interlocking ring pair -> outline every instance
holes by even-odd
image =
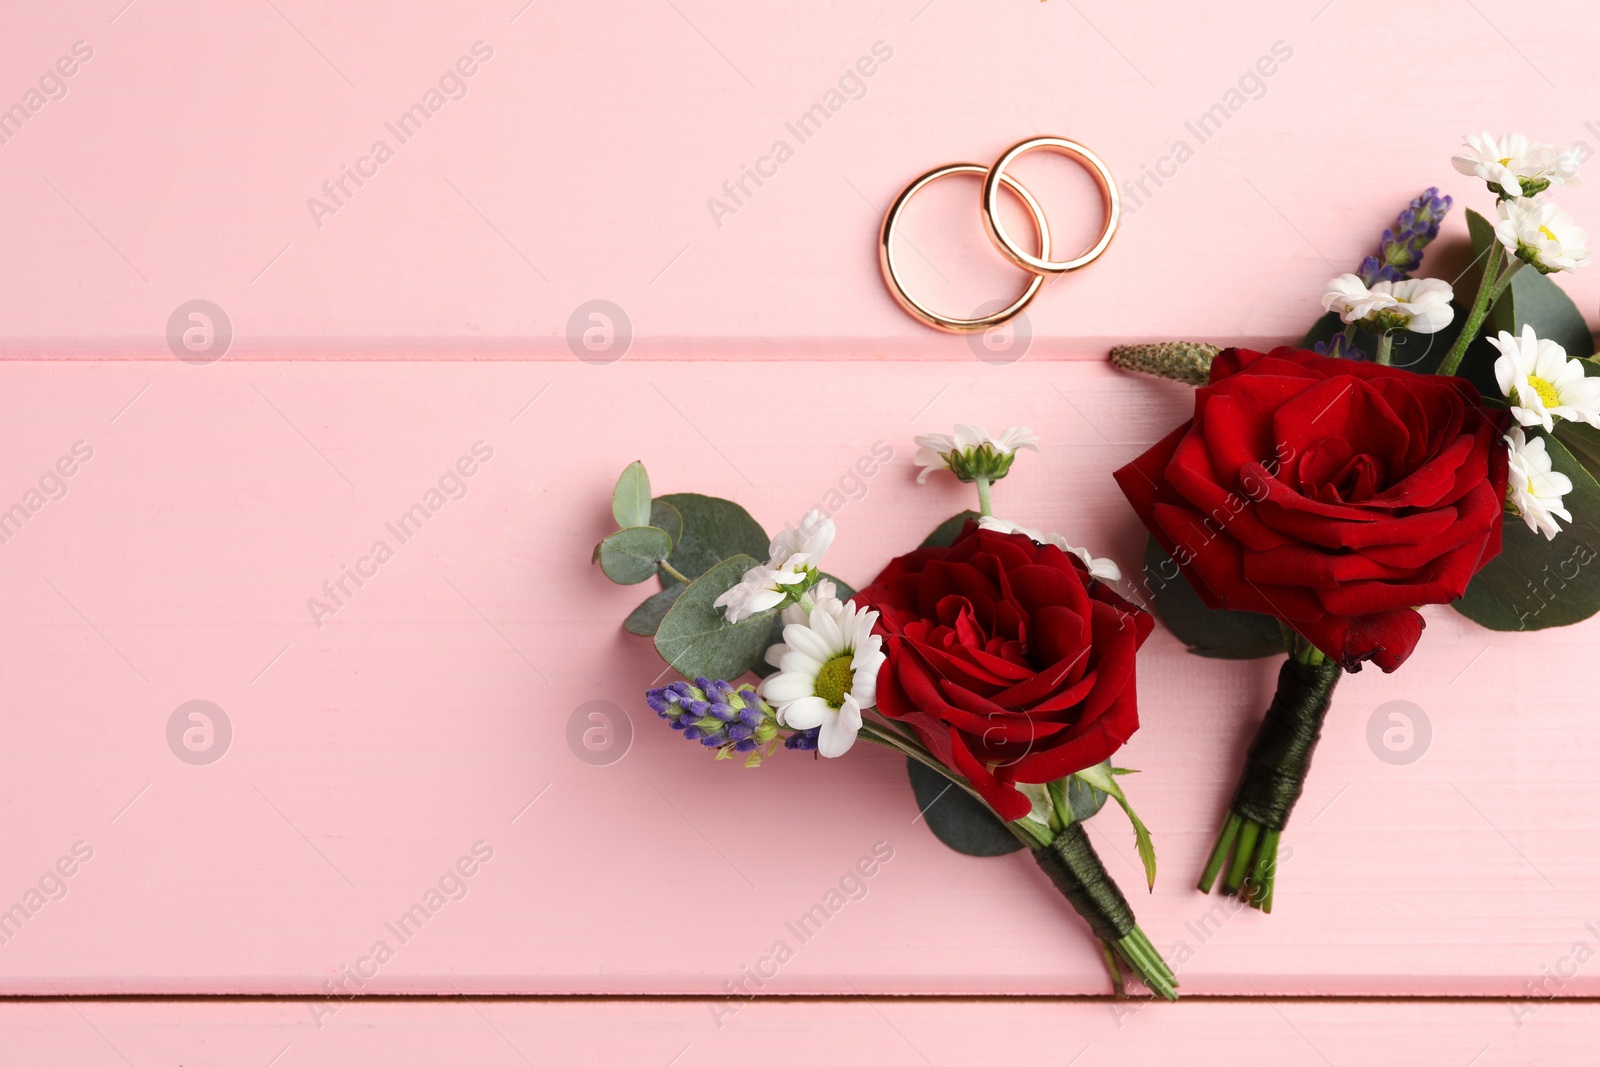
[[[1002,324],[1021,312],[1032,300],[1048,278],[1082,268],[1100,256],[1110,244],[1120,220],[1120,203],[1113,175],[1091,150],[1071,140],[1046,136],[1027,139],[1007,149],[990,168],[966,162],[940,166],[918,177],[900,193],[885,215],[880,232],[879,249],[880,266],[891,294],[910,315],[933,328],[954,333],[978,332]],[[946,177],[964,174],[984,175],[981,209],[986,232],[1004,257],[1034,276],[1022,294],[1012,304],[985,316],[964,319],[946,316],[927,307],[907,293],[900,279],[893,244],[895,229],[905,205],[923,188]],[[1005,171],[1019,156],[1037,148],[1066,156],[1083,166],[1097,182],[1105,218],[1099,236],[1081,255],[1068,260],[1050,260],[1051,238],[1045,215],[1034,195]],[[1019,198],[1031,214],[1039,253],[1030,254],[1012,239],[997,214],[1001,186]]]

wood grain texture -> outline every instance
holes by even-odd
[[[577,1062],[673,1065],[864,1063],[917,1067],[1020,1061],[1095,1067],[1116,1064],[1236,1062],[1238,1043],[1247,1040],[1253,1055],[1285,1067],[1340,1067],[1374,1064],[1443,1067],[1584,1063],[1600,1013],[1592,1003],[1546,1003],[1520,1016],[1506,1003],[1190,1002],[1177,1005],[1067,1001],[760,1001],[744,1004],[715,1001],[547,1002],[426,998],[336,1005],[315,1002],[52,1002],[0,1005],[7,1040],[0,1062],[111,1065],[155,1063],[304,1065],[478,1063],[487,1065]]]
[[[1550,63],[1545,43],[1592,38],[1596,14],[1583,0],[1541,3],[1536,21],[1496,8],[1427,0],[1406,6],[1404,46],[1371,38],[1391,8],[1378,0],[1243,0],[1225,5],[1099,0],[888,0],[874,4],[720,0],[587,4],[484,0],[229,5],[98,0],[88,5],[32,5],[15,13],[0,44],[0,103],[11,105],[80,40],[94,55],[2,145],[8,252],[0,264],[0,347],[12,356],[118,358],[165,353],[168,316],[196,297],[219,303],[234,324],[236,354],[259,358],[567,358],[568,317],[596,297],[620,304],[634,324],[634,358],[959,358],[966,342],[918,327],[889,300],[876,271],[875,238],[883,209],[916,174],[953,160],[991,161],[1018,139],[1044,133],[1074,137],[1101,153],[1126,187],[1133,210],[1103,263],[1051,284],[1029,310],[1035,358],[1097,358],[1109,338],[1273,339],[1303,334],[1327,279],[1355,267],[1407,200],[1431,184],[1484,211],[1489,197],[1448,163],[1464,131],[1521,129],[1542,140],[1600,148],[1600,75],[1587,63]],[[915,291],[959,315],[1022,284],[982,237],[973,187],[951,183],[916,203],[905,221]],[[1095,228],[1088,183],[1058,164],[1025,158],[1016,173],[1045,198],[1060,247],[1081,247]],[[405,138],[389,129],[465,57],[475,66]],[[1428,271],[1450,279],[1464,264],[1460,210]],[[1600,215],[1594,183],[1561,198],[1592,229]],[[1592,319],[1600,275],[1588,271],[1568,284]],[[1392,119],[1419,86],[1427,107]],[[839,86],[863,59],[874,72]],[[373,163],[379,140],[393,157]]]
[[[8,709],[8,743],[0,749],[0,906],[23,900],[79,841],[93,852],[0,948],[0,991],[8,993],[318,993],[352,967],[367,968],[364,992],[719,994],[787,942],[792,951],[764,993],[1102,993],[1106,982],[1089,936],[1024,856],[975,861],[946,851],[919,822],[901,762],[875,749],[830,762],[787,755],[754,772],[712,762],[661,725],[640,700],[662,665],[620,622],[647,589],[610,586],[587,559],[610,525],[608,489],[626,462],[645,459],[658,492],[696,490],[739,498],[771,531],[844,488],[830,570],[857,584],[970,500],[952,479],[915,485],[910,437],[960,420],[1033,425],[1044,441],[995,492],[1000,513],[1096,547],[1136,576],[1144,538],[1108,473],[1183,417],[1185,390],[1090,364],[991,365],[959,363],[555,363],[0,364],[0,510],[20,501],[80,440],[94,452],[0,549],[0,704]],[[1191,888],[1276,667],[1195,659],[1159,630],[1140,661],[1143,728],[1120,758],[1143,772],[1128,784],[1159,845],[1161,880],[1134,905],[1190,993],[1527,995],[1551,972],[1566,996],[1600,993],[1592,963],[1600,825],[1589,657],[1595,624],[1532,635],[1493,635],[1435,607],[1417,655],[1394,677],[1368,670],[1342,684],[1280,875],[1276,914],[1241,913]],[[1432,723],[1431,748],[1410,766],[1382,762],[1366,741],[1372,713],[1391,700],[1412,700]],[[197,767],[169,748],[169,719],[188,700],[214,701],[233,727],[225,757]],[[567,740],[574,714],[599,699],[631,718],[632,741],[610,766],[583,762]],[[880,841],[894,852],[854,899],[805,940],[790,928]],[[480,441],[494,452],[408,541],[387,529]],[[318,626],[306,604],[382,539],[394,552]],[[1131,831],[1110,811],[1091,824],[1095,843],[1126,888],[1140,884]],[[820,428],[773,434],[752,411],[799,390]],[[389,928],[465,857],[472,876],[443,883],[451,898],[403,941]],[[897,458],[859,484],[847,477],[880,439]],[[393,958],[362,963],[383,940]]]

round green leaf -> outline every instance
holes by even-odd
[[[745,509],[732,501],[690,493],[664,495],[655,499],[669,505],[679,514],[682,532],[668,560],[675,569],[690,579],[699,577],[718,564],[736,555],[747,555],[757,561],[766,559],[769,543],[767,535]],[[663,586],[672,580],[663,574]]]
[[[656,634],[665,615],[686,587],[675,582],[669,586],[653,594],[632,611],[624,621],[623,628],[628,633],[644,637],[650,637]]]
[[[624,528],[651,526],[651,494],[648,476],[641,461],[635,461],[623,470],[614,489],[612,503],[613,515],[619,526]]]
[[[671,504],[660,498],[656,498],[650,505],[648,525],[656,527],[667,532],[675,549],[682,537],[684,524],[681,513]]]
[[[615,583],[627,585],[644,582],[657,572],[657,563],[671,551],[671,539],[665,531],[652,527],[629,527],[613,533],[601,542],[597,550],[597,557],[604,573]]]
[[[1022,849],[1024,845],[990,808],[942,775],[919,761],[908,757],[907,762],[908,773],[917,805],[928,827],[943,844],[966,855],[984,857],[1008,854]]]
[[[1284,644],[1281,627],[1275,618],[1255,613],[1209,608],[1153,537],[1148,542],[1144,559],[1145,578],[1155,612],[1172,633],[1187,645],[1191,653],[1214,658],[1249,659],[1283,654]]]
[[[1461,614],[1490,629],[1502,631],[1535,630],[1574,623],[1600,613],[1600,566],[1597,561],[1600,509],[1600,485],[1558,440],[1544,435],[1553,469],[1569,476],[1575,489],[1564,497],[1564,505],[1575,517],[1552,541],[1527,527],[1522,519],[1508,513],[1504,519],[1502,552],[1473,578],[1465,595],[1452,604]]]
[[[761,612],[736,624],[728,625],[721,610],[713,605],[717,597],[740,581],[745,571],[757,564],[756,558],[740,554],[718,563],[687,587],[663,617],[655,635],[655,647],[666,662],[685,677],[734,680],[750,671],[761,659],[768,646],[774,611]]]
[[[960,534],[969,520],[977,520],[980,516],[978,512],[967,510],[947,519],[925,538],[919,547],[948,547]]]
[[[1067,779],[1066,795],[1075,822],[1082,822],[1098,813],[1107,801],[1108,795],[1080,778],[1074,776]],[[1107,760],[1104,765],[1109,773],[1111,764]]]

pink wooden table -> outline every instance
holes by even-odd
[[[1595,1027],[1600,730],[1592,723],[1596,623],[1535,635],[1492,635],[1439,608],[1407,668],[1344,683],[1295,827],[1274,916],[1238,912],[1191,888],[1275,667],[1199,660],[1158,630],[1140,665],[1144,728],[1125,752],[1163,872],[1138,914],[1192,998],[1179,1006],[1113,1004],[1090,939],[1022,856],[978,861],[949,852],[920,825],[901,762],[875,750],[840,761],[711,766],[641,706],[660,661],[617,625],[639,596],[586,567],[616,471],[643,457],[658,489],[732,495],[774,529],[823,499],[879,440],[897,457],[840,508],[833,571],[857,583],[967,501],[955,484],[914,484],[911,437],[961,421],[1033,425],[1046,446],[1000,489],[1006,512],[1137,566],[1144,538],[1108,475],[1183,417],[1185,390],[1115,374],[1102,360],[1114,340],[1178,336],[1268,344],[1300,333],[1328,276],[1352,268],[1403,202],[1433,183],[1480,210],[1486,200],[1448,166],[1460,132],[1487,127],[1600,147],[1600,76],[1550,43],[1592,39],[1600,19],[1574,0],[1528,10],[1487,3],[1112,4],[1106,0],[891,0],[868,4],[637,0],[625,4],[100,0],[88,6],[13,6],[0,42],[0,104],[20,101],[27,118],[0,119],[0,193],[9,207],[0,291],[0,511],[44,497],[0,546],[0,692],[10,728],[0,755],[0,907],[45,884],[43,904],[0,945],[0,1063],[519,1062],[592,1055],[600,1062],[986,1062],[997,1048],[1084,1065],[1234,1050],[1244,1032],[1284,1063],[1450,1063],[1562,1063]],[[882,292],[873,251],[880,212],[911,176],[1040,132],[1082,139],[1129,184],[1130,217],[1103,264],[1048,287],[1027,315],[1030,340],[998,359],[912,324]],[[1018,284],[993,262],[966,187],[932,190],[906,221],[918,290],[961,312]],[[715,999],[878,841],[894,858],[747,1006]],[[1368,717],[1397,698],[1422,707],[1434,731],[1423,759],[1396,767],[1368,749]],[[583,762],[567,744],[568,719],[591,700],[616,704],[631,735],[613,763]],[[230,728],[223,759],[186,763],[168,741],[175,709],[199,699],[220,707]],[[1031,159],[1018,173],[1050,202],[1064,247],[1091,231],[1086,184]],[[595,299],[620,308],[632,337],[623,358],[575,358],[568,338]],[[173,358],[169,324],[202,299],[232,335],[225,359]],[[820,432],[749,433],[763,398],[802,389],[831,423]],[[404,544],[385,528],[476,450],[476,473]],[[402,944],[387,929],[466,856],[445,907]],[[396,552],[332,611],[308,608],[381,538]],[[1115,875],[1137,883],[1131,836],[1115,814],[1090,826]],[[385,938],[397,949],[347,1005],[324,992]],[[666,903],[695,892],[739,920],[710,930]],[[1431,269],[1462,263],[1459,209]],[[1600,219],[1592,184],[1563,197],[1579,220]],[[1592,319],[1600,273],[1566,285]]]

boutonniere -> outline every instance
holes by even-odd
[[[1453,160],[1457,170],[1482,178],[1496,199],[1494,220],[1468,212],[1477,276],[1470,304],[1461,305],[1448,281],[1413,276],[1453,201],[1432,188],[1411,202],[1356,271],[1331,280],[1321,300],[1326,312],[1298,347],[1264,353],[1192,343],[1129,346],[1112,351],[1116,365],[1197,384],[1193,417],[1115,475],[1119,485],[1153,538],[1147,561],[1155,609],[1179,637],[1204,654],[1245,658],[1286,651],[1275,696],[1247,756],[1245,769],[1200,882],[1203,892],[1216,883],[1271,911],[1279,840],[1303,787],[1338,678],[1369,663],[1393,672],[1412,655],[1426,623],[1418,607],[1443,603],[1494,630],[1531,630],[1577,622],[1600,611],[1600,580],[1590,545],[1600,513],[1600,371],[1583,317],[1548,276],[1587,264],[1586,235],[1550,197],[1559,186],[1576,183],[1577,159],[1571,150],[1484,134]]]
[[[1126,966],[1152,991],[1174,1000],[1176,981],[1092,847],[1083,824],[1111,800],[1127,814],[1151,884],[1156,860],[1151,835],[1133,809],[1111,759],[1138,727],[1135,656],[1155,623],[1106,584],[1119,577],[1115,565],[1057,537],[992,515],[992,488],[1010,473],[1019,451],[1039,447],[1031,431],[1017,427],[993,438],[978,427],[959,426],[953,434],[918,437],[920,480],[944,471],[975,487],[980,509],[945,520],[919,545],[894,558],[859,592],[821,568],[838,532],[832,518],[818,508],[770,538],[747,510],[732,501],[689,493],[654,496],[642,463],[625,469],[613,492],[613,515],[621,528],[598,544],[593,558],[613,582],[660,586],[623,623],[628,632],[651,639],[676,679],[649,690],[643,698],[666,725],[716,758],[754,768],[773,757],[844,758],[865,741],[906,756],[918,805],[940,840],[972,855],[993,855],[1025,849],[1101,942],[1114,982]]]

